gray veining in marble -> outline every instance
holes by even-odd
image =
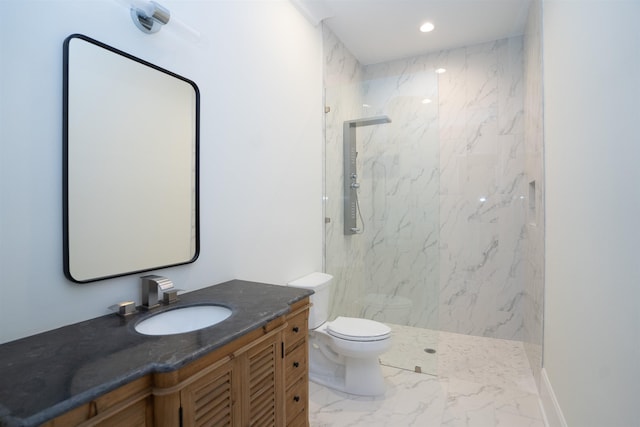
[[[525,259],[527,244],[528,177],[525,172],[523,37],[516,37],[380,64],[361,66],[332,33],[324,28],[325,46],[329,46],[325,61],[326,102],[332,109],[326,116],[325,216],[332,218],[325,228],[326,271],[335,277],[333,315],[361,316],[387,322],[497,338],[522,339]],[[365,231],[362,235],[346,236],[341,234],[342,168],[342,122],[349,119],[387,114],[393,123],[368,128],[358,134],[359,195]],[[442,75],[434,72],[440,66],[447,70]]]
[[[234,280],[181,295],[180,302],[151,313],[141,312],[125,320],[113,314],[86,321],[0,345],[0,426],[31,426],[38,425],[94,398],[152,372],[167,372],[175,370],[288,312],[289,305],[308,296],[309,290]],[[187,333],[164,336],[146,336],[135,332],[134,327],[138,321],[159,311],[199,303],[214,303],[232,308],[233,314],[228,319],[214,326]]]

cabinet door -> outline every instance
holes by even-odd
[[[282,398],[283,394],[283,383],[281,341],[281,333],[278,334],[248,350],[244,359],[246,377],[244,399],[246,410],[242,411],[248,415],[245,424],[251,426],[279,426],[283,424]]]
[[[211,426],[226,426],[237,425],[236,416],[233,409],[234,391],[236,387],[233,369],[233,361],[228,361],[216,369],[183,388],[180,392],[180,396],[182,411],[182,427]]]

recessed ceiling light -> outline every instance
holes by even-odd
[[[430,22],[426,22],[420,26],[420,31],[423,32],[430,32],[434,30],[435,26]]]
[[[423,104],[428,104],[432,102],[432,100],[427,98],[424,98],[422,101]]]
[[[444,68],[439,68],[434,71],[438,74],[441,74],[446,72],[446,69]]]

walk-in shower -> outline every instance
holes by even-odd
[[[325,121],[325,271],[334,276],[333,315],[368,318],[399,327],[436,328],[438,322],[439,286],[439,206],[438,84],[434,67],[409,72],[400,77],[401,69],[385,70],[374,67],[361,67],[344,49],[344,55],[338,50],[333,50],[331,60],[325,68],[326,76],[325,100],[327,108]],[[437,348],[437,343],[431,339],[420,344],[419,356],[435,362],[437,354],[424,352],[425,348]],[[429,367],[423,362],[411,362],[402,366],[413,370],[417,365],[424,373],[433,372],[434,363]],[[394,348],[407,355],[406,347],[396,338]],[[392,352],[382,355],[383,364]],[[344,70],[358,70],[345,76]]]
[[[522,339],[525,274],[527,270],[528,198],[523,102],[523,37],[515,37],[372,65],[361,65],[331,31],[325,28],[325,103],[328,108],[325,117],[325,271],[334,276],[333,316],[364,317],[411,330],[404,334],[417,343],[419,337],[430,337],[418,345],[422,357],[435,357],[424,348],[438,350],[438,331],[516,340]],[[413,370],[417,365],[423,373],[436,368],[418,364],[401,366]]]
[[[360,185],[358,182],[357,157],[356,128],[361,127],[382,124],[392,122],[388,116],[378,116],[345,121],[343,126],[344,166],[344,235],[350,235],[364,232],[364,223],[360,209],[357,191]],[[361,222],[361,227],[357,227],[357,218],[359,215]]]

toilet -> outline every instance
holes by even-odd
[[[331,283],[333,278],[330,274],[315,272],[290,282],[289,286],[313,290],[315,293],[310,297],[312,305],[310,309],[309,322],[309,377],[311,381],[346,393],[363,396],[375,396],[384,394],[386,388],[378,357],[391,348],[391,328],[379,322],[366,319],[347,317],[338,317],[332,321],[328,321]]]

